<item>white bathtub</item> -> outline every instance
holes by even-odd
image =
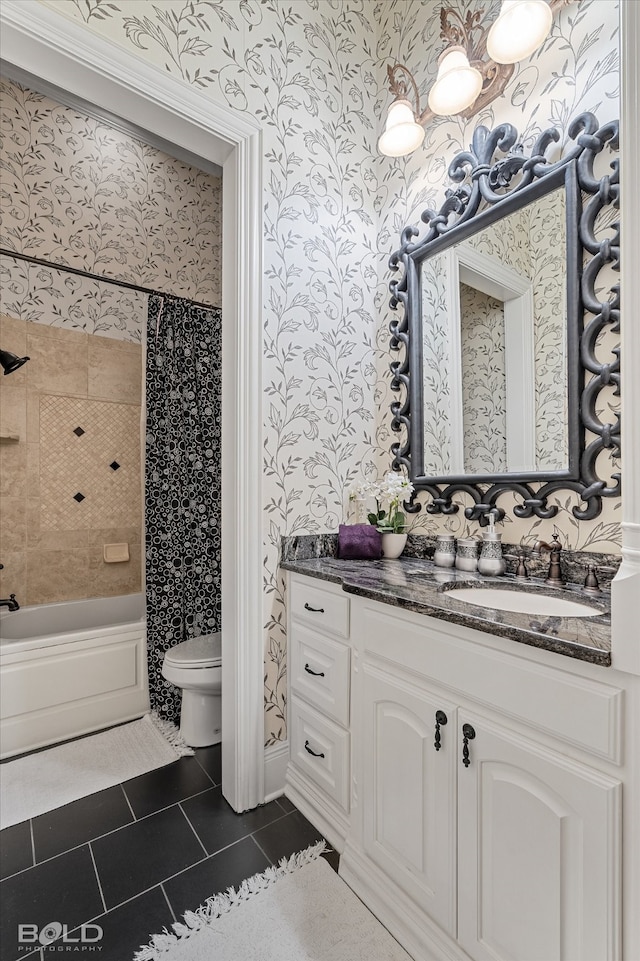
[[[146,659],[146,627],[142,594],[41,605],[0,614],[0,757],[4,758],[141,716],[149,708]]]

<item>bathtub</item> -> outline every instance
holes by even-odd
[[[138,595],[40,605],[0,614],[0,758],[5,758],[142,716],[149,708],[146,660],[146,630],[143,595]]]

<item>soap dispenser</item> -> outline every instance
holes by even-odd
[[[506,563],[503,556],[501,540],[501,534],[495,531],[494,510],[489,513],[489,525],[488,530],[483,533],[483,537],[480,555],[478,562],[478,572],[482,574],[497,576],[503,574],[506,569]]]

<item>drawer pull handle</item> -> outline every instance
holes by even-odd
[[[323,613],[325,612],[323,608],[316,608],[312,607],[306,602],[305,601],[304,608],[306,610],[312,612]]]
[[[325,758],[325,754],[321,752],[317,752],[313,751],[309,745],[309,741],[306,739],[304,746],[306,751],[314,757]]]
[[[326,673],[322,672],[317,672],[310,668],[310,667],[307,662],[304,667],[304,670],[311,675],[320,677],[324,677]]]
[[[437,710],[435,716],[435,737],[434,746],[436,751],[441,750],[441,726],[445,726],[447,723],[447,715],[441,710]]]
[[[468,768],[470,764],[469,741],[475,739],[476,733],[473,727],[469,724],[465,723],[462,728],[463,738],[463,753],[462,762],[465,767]]]

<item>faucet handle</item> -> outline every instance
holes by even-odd
[[[602,592],[599,586],[596,574],[596,567],[589,564],[583,587],[583,592],[592,595],[600,595]]]
[[[517,561],[517,566],[515,576],[518,579],[528,579],[529,575],[526,565],[527,552],[522,549],[513,554],[505,554],[504,559],[512,561]]]
[[[618,570],[617,567],[602,565],[588,565],[587,572],[583,587],[584,592],[593,595],[598,595],[603,593],[597,578],[597,573],[606,574],[616,574]]]

